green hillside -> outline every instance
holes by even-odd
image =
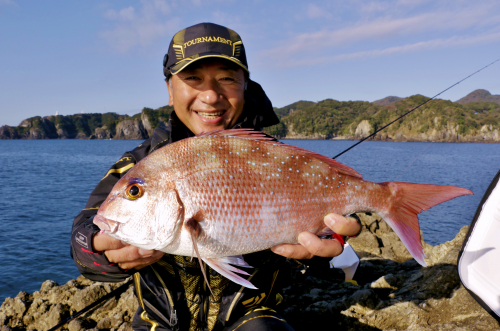
[[[342,136],[354,136],[358,124],[366,119],[372,127],[371,133],[427,100],[427,96],[415,95],[386,106],[382,106],[367,102],[359,101],[352,101],[342,102],[330,99],[316,103],[312,103],[307,107],[288,113],[287,109],[294,109],[294,104],[275,110],[282,122],[274,127],[266,128],[266,132],[282,137],[288,136],[292,133],[307,136],[315,134],[320,134],[330,138]],[[477,134],[484,125],[492,125],[497,127],[500,122],[500,105],[493,102],[474,102],[466,104],[455,103],[450,101],[437,99],[429,102],[383,131],[389,134],[400,133],[414,135],[432,130],[440,131],[452,125],[460,135],[472,134]]]
[[[415,95],[410,97],[384,105],[361,101],[340,101],[328,99],[319,102],[299,101],[274,110],[282,122],[272,127],[265,128],[265,132],[280,138],[290,138],[359,139],[371,133],[427,100],[425,96]],[[395,123],[377,135],[377,139],[456,141],[499,141],[500,105],[495,102],[487,101],[470,102],[465,104],[438,99],[430,101],[401,120]],[[145,108],[134,116],[105,113],[78,114],[65,116],[60,115],[43,117],[37,116],[25,120],[17,127],[4,126],[0,128],[0,139],[55,139],[59,138],[134,139],[147,138],[157,126],[168,121],[173,108],[168,105],[157,109]]]

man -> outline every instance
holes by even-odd
[[[312,233],[304,232],[299,235],[299,245],[284,244],[273,247],[272,251],[266,251],[245,255],[245,260],[254,267],[250,280],[259,290],[252,290],[231,282],[210,268],[206,267],[208,281],[213,292],[213,297],[205,284],[198,262],[182,256],[174,256],[157,251],[149,251],[125,244],[100,232],[91,220],[114,185],[133,165],[153,151],[167,144],[204,132],[232,128],[251,128],[259,130],[279,122],[265,93],[258,84],[250,80],[244,46],[238,34],[230,29],[210,23],[201,23],[182,30],[173,37],[164,60],[164,73],[166,77],[170,105],[174,108],[168,127],[157,128],[152,137],[135,149],[127,153],[111,168],[92,193],[86,206],[74,221],[72,237],[72,255],[81,273],[92,280],[101,281],[121,281],[133,273],[140,306],[133,320],[135,330],[254,330],[293,330],[273,309],[281,302],[280,288],[287,277],[283,271],[286,264],[285,257],[296,259],[310,259],[316,256],[331,257],[339,255],[344,248],[338,240],[320,239]],[[337,233],[346,236],[356,235],[360,230],[360,224],[354,219],[333,214],[325,216],[325,224]],[[328,264],[327,260],[315,257],[316,263]]]

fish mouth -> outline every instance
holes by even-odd
[[[114,233],[118,230],[119,224],[118,222],[108,219],[100,215],[96,215],[93,220],[93,223],[97,225],[102,231],[110,233]]]
[[[225,112],[225,111],[206,112],[200,111],[195,111],[198,115],[204,118],[211,119],[216,119],[222,116]]]

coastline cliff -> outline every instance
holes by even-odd
[[[281,108],[274,109],[280,119],[280,123],[263,131],[281,139],[314,139],[359,140],[369,135],[427,100],[425,96],[415,95],[407,98],[401,98],[392,96],[372,102],[360,101],[340,101],[328,99],[319,102],[299,101]],[[373,139],[387,141],[425,141],[448,142],[500,142],[500,96],[491,94],[484,90],[477,90],[456,102],[438,99],[428,102],[401,120],[396,122],[376,135]],[[101,114],[97,113],[69,115],[65,116],[59,115],[42,117],[38,116],[23,120],[18,127],[4,126],[0,127],[0,139],[146,139],[151,135],[155,127],[167,124],[173,109],[169,105],[157,109],[145,108],[139,113],[133,116],[110,113]]]

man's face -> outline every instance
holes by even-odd
[[[209,59],[197,61],[172,77],[167,85],[169,94],[169,105],[174,107],[177,117],[195,134],[216,130],[230,128],[235,125],[243,110],[244,102],[244,91],[245,81],[243,69],[222,60]]]

